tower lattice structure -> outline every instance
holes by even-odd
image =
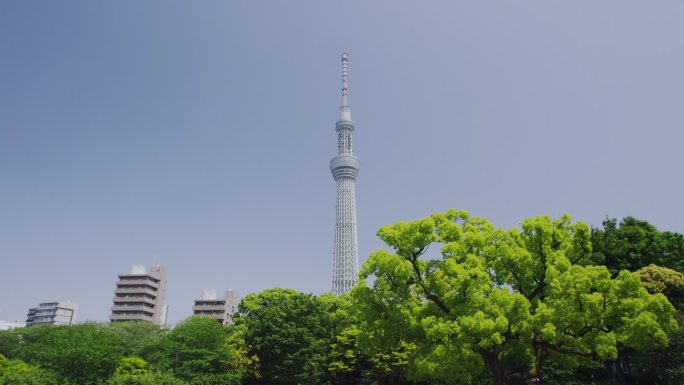
[[[338,146],[338,156],[332,159],[330,163],[330,168],[337,185],[336,216],[333,260],[332,291],[338,295],[350,291],[356,284],[358,280],[358,256],[356,210],[355,185],[361,161],[352,153],[352,136],[354,129],[354,124],[351,118],[351,110],[348,104],[348,53],[343,53],[341,57],[342,67],[342,103],[339,109],[340,115],[339,119],[336,123],[336,127]]]

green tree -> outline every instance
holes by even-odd
[[[124,322],[115,322],[105,325],[116,334],[120,335],[124,348],[124,353],[126,356],[149,357],[154,355],[164,337],[168,330],[154,323],[147,321],[128,321]]]
[[[229,330],[229,334],[227,342],[229,352],[228,355],[229,368],[231,372],[235,374],[241,379],[247,377],[259,377],[259,358],[255,355],[250,353],[250,348],[245,340],[244,331],[245,328],[231,327]]]
[[[529,304],[522,295],[495,285],[487,269],[485,254],[495,251],[493,241],[503,233],[484,220],[468,217],[466,213],[452,211],[447,214],[383,227],[378,232],[379,237],[395,251],[380,250],[370,255],[361,272],[362,281],[353,292],[360,327],[364,330],[364,345],[376,346],[375,355],[386,351],[403,352],[408,348],[417,352],[404,361],[409,379],[469,383],[487,366],[496,383],[503,383],[505,375],[501,360],[508,339],[523,338],[527,332],[529,321]],[[430,245],[443,242],[442,257],[425,258]],[[375,278],[372,286],[367,286],[366,281],[371,276]]]
[[[684,273],[684,235],[672,232],[659,232],[656,227],[645,221],[628,216],[623,219],[619,224],[615,218],[603,220],[603,227],[592,229],[591,236],[594,253],[592,257],[593,263],[607,266],[614,277],[622,270],[634,271],[651,264],[669,268]]]
[[[334,341],[331,346],[331,355],[329,369],[332,375],[332,383],[336,385],[348,385],[357,384],[361,381],[366,381],[373,379],[381,384],[408,384],[412,383],[407,377],[410,360],[416,349],[416,344],[400,340],[396,346],[386,346],[382,348],[374,345],[368,335],[360,328],[352,324],[335,336]]]
[[[188,383],[176,378],[170,373],[165,374],[157,371],[151,371],[149,363],[143,359],[138,357],[127,357],[122,359],[116,369],[114,374],[107,383],[107,385],[185,385]]]
[[[125,349],[122,337],[105,325],[93,323],[86,323],[72,326],[35,326],[12,330],[13,338],[8,338],[3,341],[19,341],[15,346],[13,342],[0,347],[10,352],[13,358],[18,358],[32,365],[37,365],[56,374],[61,381],[67,381],[83,385],[96,384],[103,379],[109,378],[122,358]]]
[[[355,310],[348,294],[337,297],[330,295],[335,301],[335,311],[329,313],[333,316],[334,332],[334,337],[331,347],[328,369],[331,374],[332,383],[336,385],[350,385],[374,379],[383,384],[400,384],[409,383],[406,377],[409,359],[415,349],[415,345],[410,343],[401,343],[397,346],[380,349],[369,342],[368,335],[364,334],[362,329],[358,327],[357,322],[360,318],[354,316]]]
[[[677,316],[681,323],[682,317],[680,313],[683,305],[682,290],[678,273],[684,272],[684,236],[674,232],[661,232],[648,222],[630,217],[626,217],[618,224],[617,219],[605,219],[602,229],[592,229],[592,240],[594,251],[592,263],[606,265],[613,275],[617,275],[621,270],[639,271],[643,286],[653,293],[663,293],[679,310]],[[681,361],[684,356],[684,345],[680,342],[682,338],[681,331],[671,336],[671,346],[666,350],[662,349],[651,353],[640,353],[628,348],[620,349],[618,363],[613,364],[615,376],[623,383],[631,379],[635,381],[670,383],[680,383],[683,374]]]
[[[329,374],[327,370],[330,346],[334,333],[331,312],[331,297],[321,300],[310,294],[305,294],[289,289],[269,289],[260,293],[247,295],[240,303],[237,314],[234,319],[236,327],[243,337],[249,349],[248,355],[259,357],[259,376],[249,376],[245,381],[249,384],[272,384],[276,385],[317,384],[327,382]]]
[[[336,335],[331,347],[331,359],[328,369],[332,374],[336,384],[351,384],[354,377],[360,376],[360,362],[361,358],[357,342],[357,337],[361,332],[357,327],[349,327]]]
[[[214,319],[199,317],[191,317],[176,325],[174,329],[167,334],[161,342],[159,354],[155,356],[153,361],[161,370],[169,370],[177,377],[191,383],[202,378],[203,382],[209,381],[207,377],[237,377],[236,373],[231,373],[230,352],[228,345],[228,330]]]
[[[451,210],[425,219],[383,227],[378,234],[395,252],[381,250],[372,254],[364,265],[361,275],[364,279],[353,292],[362,328],[376,346],[383,348],[412,343],[416,346],[408,372],[409,378],[448,382],[458,379],[465,383],[473,380],[486,366],[495,384],[508,384],[516,377],[540,377],[544,361],[552,354],[584,359],[603,360],[615,358],[619,345],[643,349],[667,345],[667,335],[676,328],[672,307],[662,295],[651,295],[641,287],[638,275],[626,272],[613,279],[604,267],[586,266],[591,251],[589,227],[582,223],[572,223],[568,215],[554,221],[544,215],[521,222],[521,229],[501,230],[482,218],[472,217],[467,213]],[[426,253],[431,245],[441,245],[441,254],[428,257]],[[365,282],[370,276],[375,278],[371,286]]]
[[[652,264],[638,270],[642,284],[650,293],[654,294],[661,293],[665,295],[672,304],[680,310],[684,310],[684,274],[668,268]]]
[[[37,341],[48,335],[57,326],[51,325],[37,325],[35,326],[22,328],[11,330],[0,331],[0,354],[3,354],[9,358],[20,358],[22,351],[23,351]]]
[[[138,357],[126,357],[121,360],[115,371],[115,375],[129,375],[136,376],[145,375],[149,374],[149,363],[143,359]]]
[[[55,375],[36,366],[31,366],[20,360],[9,360],[0,353],[0,385],[64,385],[64,383],[59,381]]]
[[[641,352],[626,348],[621,354],[625,362],[629,364],[631,377],[633,377],[636,383],[680,384],[684,382],[684,331],[681,327],[684,323],[684,274],[667,268],[654,265],[650,265],[638,270],[642,284],[651,294],[661,293],[667,296],[668,300],[677,307],[676,318],[680,326],[679,330],[670,336],[670,343],[668,347],[646,352]]]

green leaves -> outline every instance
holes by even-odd
[[[219,375],[230,370],[230,352],[228,344],[228,331],[215,319],[199,317],[191,317],[178,324],[164,339],[161,344],[158,358],[155,359],[155,363],[159,368],[172,372],[177,377],[190,382],[194,381],[197,377],[207,375]]]
[[[242,367],[252,362],[240,356],[240,352],[245,349],[244,344],[240,345],[237,338],[229,339],[228,330],[213,319],[201,318],[192,318],[178,324],[175,329],[169,331],[149,322],[131,322],[104,324],[88,323],[70,326],[36,326],[0,332],[0,351],[16,358],[8,362],[21,362],[16,359],[25,360],[22,367],[30,369],[20,371],[25,378],[54,377],[55,384],[76,384],[83,385],[108,383],[114,385],[179,385],[186,384],[178,376],[192,384],[237,384],[241,375],[247,370]],[[16,374],[12,381],[28,381]],[[7,382],[21,384],[25,382]],[[38,370],[38,374],[31,374]]]
[[[616,358],[619,346],[648,349],[667,345],[667,335],[676,329],[671,305],[661,296],[650,295],[641,286],[637,275],[625,273],[614,279],[605,267],[586,266],[591,256],[591,233],[588,226],[565,215],[555,220],[547,216],[524,219],[519,229],[500,230],[483,218],[473,217],[462,211],[451,210],[423,219],[386,226],[377,233],[395,252],[380,250],[370,255],[361,272],[362,282],[351,292],[359,329],[356,338],[369,356],[390,350],[399,351],[407,344],[415,347],[406,359],[406,375],[428,381],[454,381],[447,374],[468,373],[463,379],[473,378],[484,364],[488,367],[496,383],[504,383],[509,375],[525,376],[528,370],[538,376],[545,359],[552,353],[603,360]],[[432,245],[441,248],[441,258],[425,258],[425,254]]]
[[[8,360],[4,355],[0,354],[0,385],[58,385],[60,382],[55,375],[36,366],[29,365],[20,360]]]
[[[596,264],[603,264],[608,267],[614,277],[622,270],[634,271],[652,264],[672,269],[684,273],[684,236],[678,233],[657,231],[656,227],[645,221],[627,216],[618,224],[616,219],[606,219],[603,223],[603,229],[592,229],[591,237],[594,248],[592,259]]]
[[[265,384],[316,384],[325,382],[327,378],[328,359],[336,325],[336,298],[329,296],[319,299],[309,294],[300,293],[290,289],[269,289],[257,294],[249,294],[240,303],[238,313],[234,318],[236,326],[249,349],[247,354],[256,356],[259,361],[259,376],[253,374],[248,378],[252,383]]]
[[[3,351],[32,365],[39,365],[53,372],[62,380],[86,385],[97,383],[100,379],[110,377],[119,362],[124,355],[125,349],[122,337],[113,330],[94,323],[85,323],[68,327],[61,327],[49,325],[43,326],[34,326],[10,331],[20,341],[16,345],[8,346],[7,351]]]
[[[399,222],[393,225],[381,228],[378,232],[378,236],[387,244],[395,249],[397,253],[403,257],[408,258],[416,254],[422,253],[426,247],[436,240],[436,236],[434,233],[435,222],[430,218],[406,223],[404,222]]]
[[[143,359],[138,357],[127,357],[122,359],[115,371],[115,375],[131,375],[136,376],[141,375],[145,375],[149,373],[149,363]]]
[[[653,294],[660,293],[664,294],[674,306],[681,310],[684,306],[684,274],[668,268],[652,264],[639,270],[640,279],[643,287]]]

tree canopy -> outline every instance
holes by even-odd
[[[603,221],[602,228],[592,229],[592,243],[594,252],[593,257],[594,263],[604,265],[609,269],[614,276],[623,270],[635,271],[651,264],[669,268],[684,273],[684,236],[678,233],[658,231],[656,227],[646,221],[627,216],[619,222],[614,218]]]
[[[259,376],[252,375],[247,378],[247,383],[288,385],[324,383],[328,379],[327,366],[327,359],[334,333],[333,319],[330,314],[334,312],[334,296],[328,295],[321,299],[289,289],[269,289],[260,293],[247,295],[239,305],[237,314],[234,318],[236,328],[242,335],[248,347],[249,354],[257,357],[259,362]]]
[[[361,325],[365,333],[381,347],[412,343],[417,346],[408,375],[415,379],[469,382],[486,366],[496,384],[507,384],[516,376],[539,378],[544,361],[552,354],[598,360],[614,359],[620,346],[648,349],[667,346],[669,336],[677,327],[673,317],[675,311],[664,296],[650,294],[641,286],[638,274],[625,271],[613,279],[605,266],[587,266],[591,251],[590,232],[587,225],[564,216],[556,220],[543,216],[523,220],[520,229],[503,230],[495,227],[485,219],[471,216],[467,212],[452,210],[423,219],[382,227],[377,234],[393,250],[372,252],[361,273],[362,283],[354,289],[353,296],[363,316]],[[430,246],[441,247],[440,255],[427,256]]]

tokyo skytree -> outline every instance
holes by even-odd
[[[342,67],[342,103],[339,109],[340,113],[339,119],[336,123],[338,150],[338,156],[332,159],[330,163],[330,168],[337,185],[336,218],[333,260],[332,291],[337,295],[350,291],[357,284],[358,267],[357,232],[356,215],[355,184],[359,169],[360,161],[352,152],[352,134],[354,130],[354,124],[351,119],[351,110],[348,104],[348,53],[343,53],[341,57]]]

